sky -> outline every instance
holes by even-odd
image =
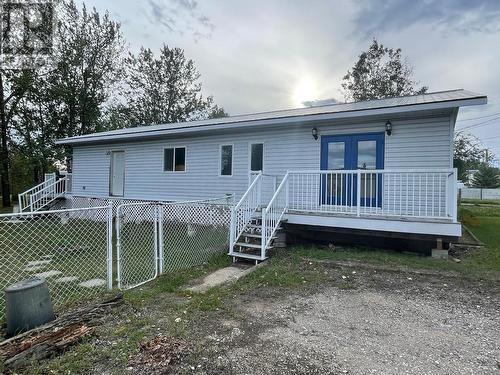
[[[484,145],[500,156],[500,0],[494,0],[342,0],[338,1],[308,0],[85,0],[86,5],[95,7],[100,11],[108,10],[111,16],[122,24],[122,31],[131,51],[136,52],[142,46],[158,51],[164,45],[183,48],[187,57],[193,59],[200,73],[204,95],[213,95],[215,102],[232,115],[298,107],[306,100],[329,99],[344,100],[341,88],[342,78],[357,59],[361,51],[366,50],[374,37],[387,47],[400,48],[414,69],[414,78],[432,91],[462,88],[488,95],[489,105],[461,108],[456,129],[463,128],[480,139]]]

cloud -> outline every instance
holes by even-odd
[[[149,21],[171,32],[174,32],[183,35],[186,31],[190,32],[195,42],[203,38],[209,38],[214,30],[215,26],[206,15],[201,14],[197,11],[198,3],[194,0],[148,0],[149,9],[148,14]]]
[[[418,23],[426,23],[439,30],[446,33],[452,31],[465,34],[474,33],[488,33],[500,31],[500,0],[429,0],[425,1],[405,0],[391,0],[384,2],[372,0],[358,0],[359,8],[354,20],[357,30],[366,36],[371,36],[381,32],[397,31],[411,26]]]

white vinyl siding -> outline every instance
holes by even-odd
[[[114,149],[126,150],[126,161],[125,198],[134,199],[144,199],[181,200],[217,197],[233,193],[239,198],[248,186],[250,164],[250,143],[264,143],[263,154],[265,173],[278,176],[278,184],[287,170],[315,170],[320,168],[320,138],[315,141],[311,134],[312,125],[254,131],[236,132],[182,138],[182,145],[186,145],[186,164],[189,168],[183,173],[157,173],[163,170],[164,149],[177,147],[178,139],[160,139],[108,145],[78,146],[74,147],[73,155],[74,195],[102,197],[108,196],[109,152]],[[450,112],[423,116],[414,114],[412,119],[390,118],[393,125],[393,134],[385,137],[385,168],[451,168],[451,141],[453,128],[450,124]],[[357,119],[356,122],[325,125],[314,124],[318,129],[319,137],[326,135],[383,132],[387,119],[364,121]],[[221,166],[220,145],[233,144],[232,178],[223,180],[219,179]]]

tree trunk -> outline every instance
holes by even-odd
[[[1,177],[0,180],[2,195],[2,201],[3,207],[7,207],[11,206],[10,193],[9,161],[9,156],[8,143],[7,118],[5,108],[4,90],[3,83],[3,79],[0,72],[0,136],[1,140],[0,153],[0,173]]]

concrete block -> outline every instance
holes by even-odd
[[[431,253],[432,258],[436,258],[447,259],[449,255],[448,252],[448,250],[444,249],[432,249],[432,255]]]

